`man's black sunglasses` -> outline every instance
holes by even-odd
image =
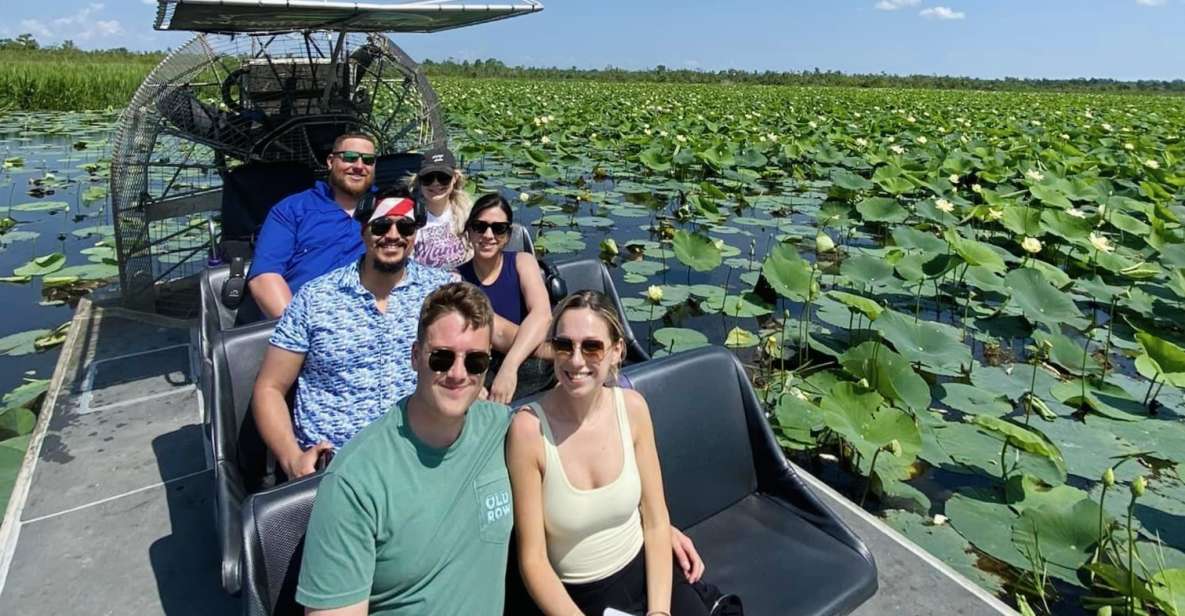
[[[333,155],[342,161],[348,164],[352,164],[360,159],[364,165],[370,166],[374,165],[376,158],[375,154],[363,153],[355,151],[344,150],[333,152]]]
[[[402,217],[395,219],[391,217],[384,216],[370,221],[368,227],[371,234],[377,237],[385,236],[393,225],[399,234],[404,237],[412,237],[418,228],[416,221],[412,218]]]
[[[484,221],[479,220],[468,223],[468,229],[473,232],[482,235],[488,230],[492,230],[495,236],[502,236],[508,234],[511,228],[511,223],[505,222],[494,222],[492,223]]]
[[[438,171],[424,174],[419,176],[420,182],[425,185],[435,184],[448,184],[454,177],[450,174]]]
[[[456,362],[457,353],[451,349],[437,349],[430,352],[428,356],[428,365],[431,370],[438,373],[448,373]],[[463,366],[467,373],[471,375],[483,374],[488,370],[491,362],[491,355],[487,352],[478,351],[465,353],[463,357]]]

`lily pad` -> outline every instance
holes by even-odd
[[[729,331],[725,338],[724,345],[730,348],[746,348],[756,346],[760,340],[756,335],[749,331],[735,326],[733,329]]]
[[[64,266],[66,259],[65,255],[61,253],[50,253],[52,254],[37,257],[24,264],[14,269],[13,274],[16,276],[40,276],[60,270]]]
[[[1072,584],[1083,585],[1078,580],[1076,571],[1083,566],[1092,555],[1092,549],[1099,540],[1099,506],[1087,497],[1069,504],[1052,502],[1033,508],[1026,508],[1013,524],[1013,542],[1022,553],[1038,554],[1047,561],[1049,574]]]
[[[62,201],[39,201],[35,202],[31,202],[18,205],[12,207],[11,211],[24,212],[64,211],[69,209],[69,203]]]
[[[810,264],[800,256],[793,245],[781,242],[771,250],[763,264],[762,273],[775,291],[784,297],[797,301],[804,302],[816,298],[819,292],[819,286]]]
[[[971,551],[972,545],[949,524],[937,525],[916,514],[899,510],[886,511],[886,521],[889,525],[919,546],[938,558],[961,574],[994,594],[999,593],[1003,588],[1005,581],[996,574],[983,570],[977,566],[978,557]]]
[[[1077,325],[1084,322],[1084,317],[1067,294],[1063,293],[1050,284],[1040,272],[1030,268],[1018,268],[1008,273],[1005,277],[1008,287],[1012,289],[1011,301],[1015,303],[1031,322],[1050,324],[1051,328],[1056,329],[1063,323]]]
[[[931,400],[929,388],[924,380],[917,374],[903,357],[880,343],[869,341],[860,344],[843,353],[839,360],[844,369],[857,378],[864,379],[875,389],[890,400],[899,401],[907,407],[916,411],[927,408]]]
[[[652,332],[653,338],[672,353],[709,345],[709,340],[705,335],[697,330],[672,327],[665,327]]]
[[[679,260],[696,271],[705,272],[710,271],[719,266],[722,260],[721,251],[711,239],[704,235],[697,233],[690,233],[681,229],[675,232],[672,242],[675,255]]]
[[[37,329],[13,334],[0,338],[0,356],[8,355],[13,356],[27,355],[37,351],[35,344],[38,339],[52,331],[45,329]]]
[[[971,362],[970,349],[957,339],[957,330],[948,325],[922,320],[918,320],[895,311],[885,311],[873,322],[872,327],[889,341],[899,353],[911,362],[919,364],[922,370],[938,374],[957,374],[961,365]]]

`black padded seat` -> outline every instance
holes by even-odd
[[[378,156],[375,163],[374,172],[374,186],[381,190],[406,182],[409,177],[417,173],[422,163],[423,155],[419,153],[403,152]]]
[[[292,162],[270,162],[254,161],[232,168],[222,174],[222,239],[251,241],[258,233],[271,208],[282,199],[290,195],[310,188],[314,183],[314,170],[300,163]]]
[[[691,536],[708,566],[707,581],[741,597],[748,614],[832,615],[849,613],[877,592],[876,564],[866,546],[812,493],[783,456],[744,369],[731,352],[721,347],[706,347],[625,367],[623,372],[649,401],[672,522]],[[249,498],[243,510],[245,596],[265,599],[245,601],[247,615],[297,613],[291,599],[296,574],[313,482],[288,484]],[[271,535],[260,541],[258,532]]]
[[[582,259],[557,263],[553,266],[558,276],[563,280],[568,294],[584,290],[591,290],[603,293],[610,297],[624,327],[626,342],[626,363],[635,363],[649,360],[650,356],[639,343],[630,326],[623,305],[607,268],[598,259]],[[563,297],[551,297],[553,305]]]
[[[275,322],[261,322],[222,332],[213,356],[214,376],[214,392],[210,426],[215,474],[215,505],[222,566],[221,574],[223,586],[230,593],[238,592],[241,578],[240,572],[241,532],[240,524],[242,502],[248,495],[270,484],[269,455],[255,425],[250,406],[255,383]]]
[[[319,472],[253,495],[244,504],[242,521],[243,567],[249,573],[243,589],[243,615],[258,616],[286,614],[301,615],[304,610],[294,600],[303,548],[304,536],[311,512],[317,488],[324,474]]]
[[[524,252],[535,253],[533,241],[528,230],[523,226],[518,223],[512,223],[511,229],[507,245],[504,247],[504,251]]]

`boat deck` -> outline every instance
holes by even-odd
[[[224,594],[219,585],[219,557],[214,524],[213,473],[204,441],[191,322],[102,307],[83,298],[74,317],[0,531],[0,614],[232,614],[241,611],[239,599]],[[877,559],[880,589],[856,614],[961,615],[1014,614],[1012,610],[808,474],[802,473],[818,493],[867,544]]]

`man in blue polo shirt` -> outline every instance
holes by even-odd
[[[329,169],[328,182],[319,181],[311,188],[283,199],[270,210],[257,239],[248,280],[249,291],[266,318],[278,318],[300,288],[310,280],[356,260],[365,251],[357,223],[352,216],[359,201],[372,188],[375,158],[375,146],[372,137],[361,133],[346,133],[337,138],[326,161]]]
[[[457,279],[456,274],[420,265],[409,257],[417,231],[424,221],[416,219],[413,201],[406,198],[393,197],[380,200],[360,233],[365,252],[363,257],[305,284],[295,295],[273,332],[254,390],[253,412],[260,433],[285,474],[291,479],[313,472],[318,456],[324,451],[338,448],[416,388],[417,377],[410,360],[421,304],[430,293],[447,282]],[[290,415],[285,396],[295,381],[297,385],[294,412]]]

